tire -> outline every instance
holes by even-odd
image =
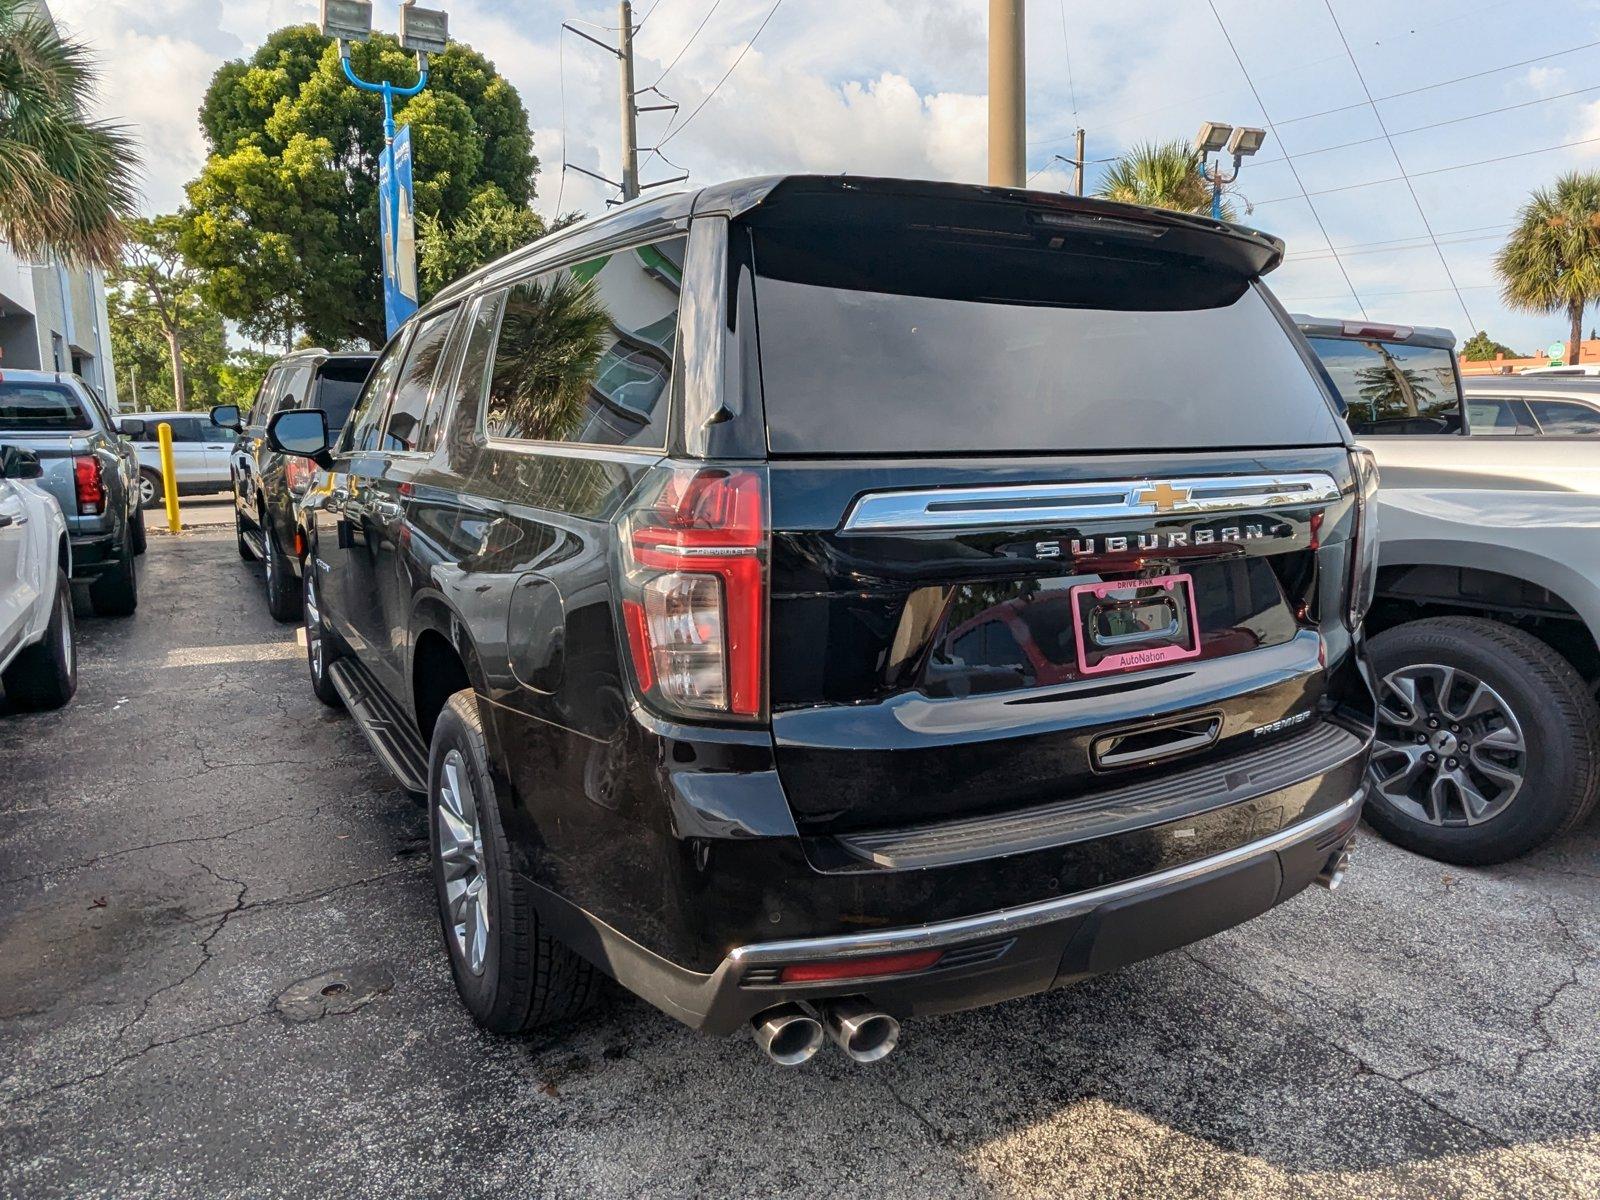
[[[132,544],[135,555],[142,555],[146,553],[148,546],[148,535],[144,508],[137,511],[132,524]]]
[[[110,570],[90,583],[89,593],[92,609],[97,616],[114,617],[130,616],[136,611],[138,600],[138,583],[131,527],[125,539],[121,558]]]
[[[261,522],[262,536],[265,547],[265,563],[267,602],[270,615],[281,624],[299,621],[302,615],[302,589],[294,575],[287,556],[278,545],[269,520],[264,518]]]
[[[315,576],[314,556],[308,555],[302,574],[302,606],[307,645],[308,665],[313,692],[323,704],[336,709],[344,707],[342,697],[328,676],[327,669],[343,652],[335,636],[322,616]]]
[[[237,547],[240,558],[245,561],[249,562],[256,561],[257,555],[245,539],[242,523],[242,516],[237,501],[237,494],[235,493],[234,517]]]
[[[449,697],[436,723],[430,747],[428,808],[431,858],[442,931],[460,999],[478,1024],[498,1034],[517,1034],[577,1016],[595,1000],[604,978],[592,965],[545,932],[534,907],[529,886],[512,867],[474,693],[468,688]],[[451,915],[451,888],[463,891],[464,935]],[[474,939],[473,914],[487,914],[487,928]],[[442,843],[451,840],[449,882]],[[478,892],[468,882],[479,880]],[[481,907],[471,899],[481,894]],[[455,840],[445,830],[456,829]]]
[[[156,470],[149,468],[142,468],[140,472],[139,487],[140,510],[161,506],[164,502],[164,490],[161,476]]]
[[[1574,828],[1590,813],[1600,792],[1600,711],[1578,672],[1550,648],[1526,632],[1485,618],[1449,617],[1416,621],[1392,628],[1370,640],[1369,651],[1380,691],[1379,742],[1372,761],[1366,819],[1382,835],[1399,846],[1438,860],[1461,865],[1489,865],[1513,859]],[[1455,782],[1437,783],[1449,763],[1485,805],[1473,820],[1466,793]],[[1448,702],[1436,704],[1442,688]]]
[[[77,658],[75,625],[71,587],[67,575],[58,569],[53,612],[45,633],[40,642],[21,651],[0,679],[9,700],[15,707],[36,711],[60,708],[69,702],[77,689]]]

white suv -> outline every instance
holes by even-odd
[[[75,629],[69,580],[71,560],[66,524],[56,500],[33,483],[43,472],[34,454],[16,447],[0,446],[0,684],[10,708],[53,709],[68,703],[76,689]]]

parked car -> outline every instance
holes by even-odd
[[[44,473],[37,455],[14,446],[0,445],[0,688],[11,706],[26,709],[53,709],[65,705],[75,693],[77,680],[74,618],[70,583],[71,553],[66,522],[55,499],[35,483]]]
[[[1523,376],[1468,377],[1463,380],[1468,424],[1472,432],[1493,435],[1583,437],[1600,436],[1600,378],[1562,377],[1527,377]]]
[[[1591,363],[1559,366],[1529,367],[1519,371],[1517,375],[1591,377],[1600,375],[1600,364]]]
[[[803,1062],[828,1035],[858,1062],[888,1054],[906,1016],[973,1007],[1077,981],[1246,921],[1316,881],[1337,884],[1358,819],[1374,709],[1359,647],[1374,550],[1371,459],[1353,448],[1302,342],[1258,279],[1282,258],[1277,238],[1198,217],[1042,193],[859,177],[748,180],[638,203],[557,233],[443,290],[388,343],[337,440],[316,410],[276,413],[267,440],[323,468],[306,499],[305,631],[315,694],[348,708],[397,780],[427,797],[436,893],[452,971],[464,1004],[484,1027],[508,1033],[574,1014],[605,972],[690,1026],[725,1034],[748,1022],[774,1061]],[[937,646],[973,615],[1011,601],[1069,608],[1073,618],[1005,665],[932,665]]]
[[[173,456],[179,494],[203,494],[227,490],[230,480],[229,465],[233,443],[232,435],[216,427],[205,413],[139,412],[123,416],[137,432],[130,435],[139,463],[139,498],[142,506],[148,508],[163,504],[164,488],[159,447],[159,426],[166,423],[172,430]]]
[[[1600,681],[1600,530],[1594,521],[1600,485],[1600,429],[1583,416],[1580,380],[1471,379],[1463,396],[1451,331],[1296,317],[1344,396],[1353,433],[1377,456],[1382,477],[1377,600],[1367,622],[1375,671],[1380,680],[1379,721],[1367,815],[1373,827],[1403,847],[1452,863],[1487,864],[1514,858],[1575,827],[1593,810],[1600,787],[1600,715],[1593,696]]]
[[[211,410],[211,422],[238,435],[231,446],[229,475],[235,504],[235,522],[239,553],[244,559],[264,561],[269,612],[279,621],[295,621],[301,616],[301,574],[306,542],[296,507],[316,471],[305,459],[274,452],[262,436],[267,424],[278,412],[315,408],[325,413],[331,436],[338,436],[376,357],[369,353],[334,353],[321,349],[301,350],[278,361],[267,373],[248,418],[232,405],[217,406]]]
[[[75,375],[8,369],[0,373],[0,441],[34,453],[44,470],[39,485],[56,499],[67,522],[72,553],[72,582],[85,584],[95,613],[108,616],[129,616],[137,608],[136,556],[144,551],[146,541],[143,511],[138,500],[139,464],[133,448],[123,433],[138,434],[143,425],[135,420],[119,425],[96,392]]]

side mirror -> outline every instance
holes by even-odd
[[[17,447],[0,447],[0,479],[19,480],[33,480],[41,477],[44,471],[39,459],[33,452]]]
[[[271,419],[266,430],[267,442],[274,451],[310,459],[326,469],[331,466],[332,459],[329,453],[329,435],[326,415],[321,409],[302,409],[280,412]]]
[[[123,418],[117,422],[117,430],[124,436],[134,439],[139,439],[146,436],[148,429],[146,421],[136,418]]]
[[[241,430],[242,424],[240,411],[237,405],[227,404],[214,406],[210,410],[210,420],[214,425],[237,432]]]

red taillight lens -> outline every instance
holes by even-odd
[[[866,958],[861,958],[822,962],[791,964],[784,967],[780,974],[780,982],[791,983],[816,982],[918,972],[933,967],[943,955],[943,950],[929,950]]]
[[[764,708],[767,527],[764,474],[756,469],[670,467],[644,486],[639,503],[622,520],[623,614],[628,646],[641,692],[682,715],[761,716]]]
[[[94,515],[103,512],[106,498],[100,460],[94,456],[82,456],[74,459],[74,473],[77,507],[80,514]]]
[[[298,495],[304,492],[314,478],[317,470],[316,465],[309,459],[296,456],[285,456],[285,481],[292,494]]]

